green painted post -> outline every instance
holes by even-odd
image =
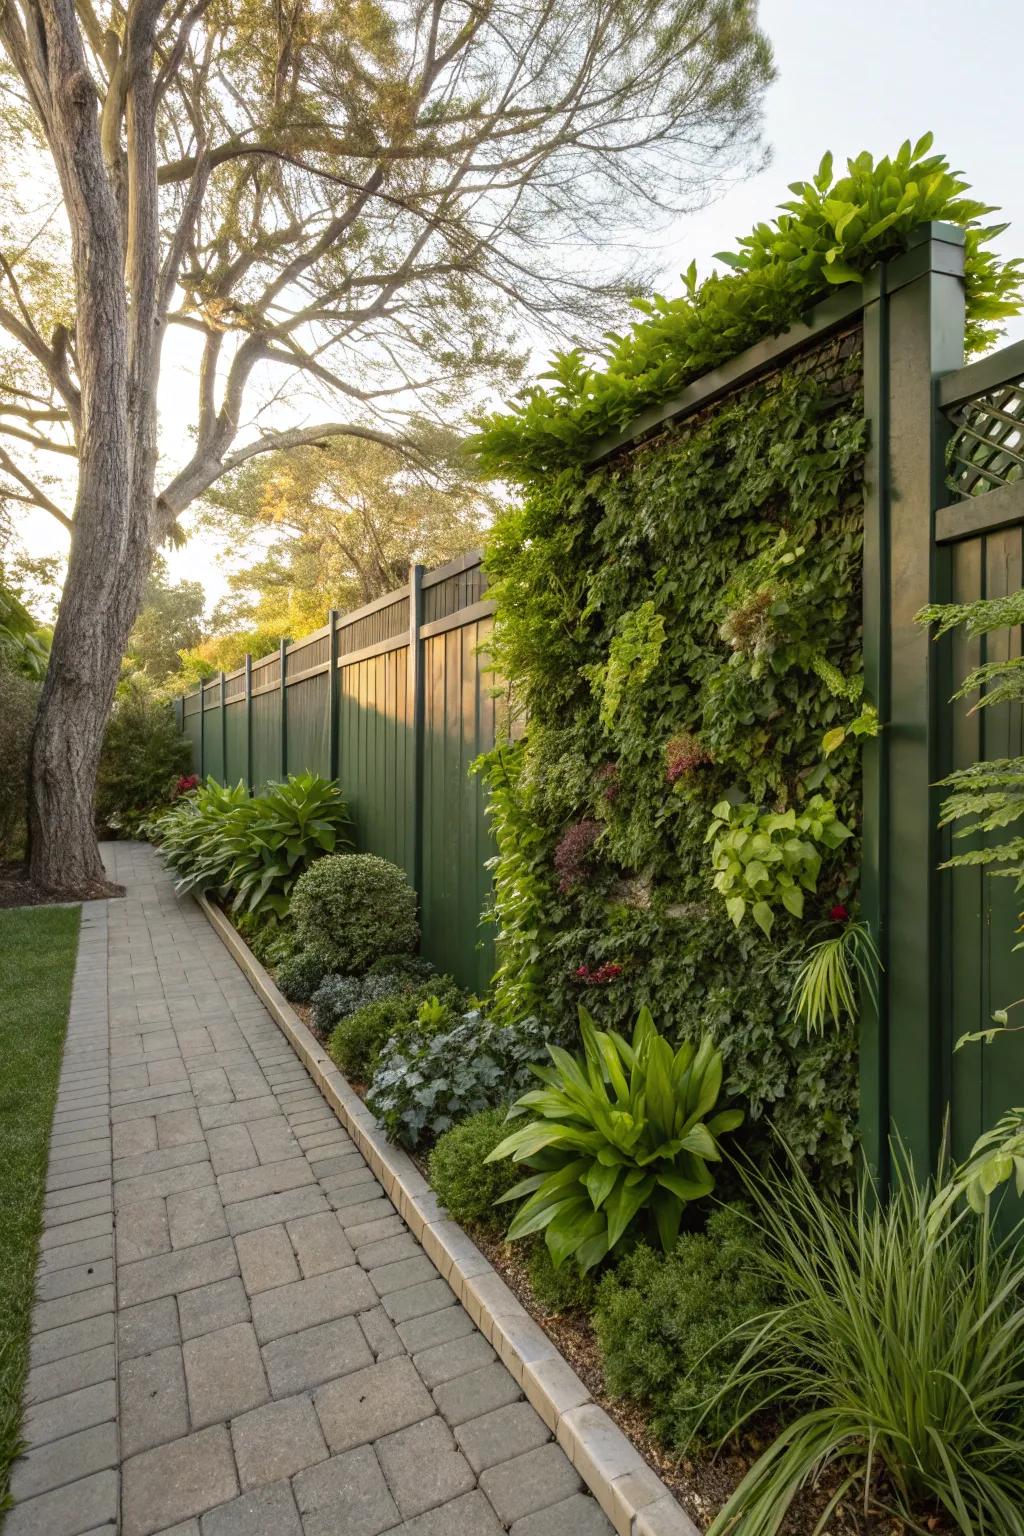
[[[221,734],[221,754],[222,782],[228,784],[227,730],[226,709],[226,678],[224,670],[221,670],[219,681],[219,699]]]
[[[282,782],[286,781],[288,776],[287,715],[286,674],[288,639],[282,638],[279,643],[280,699],[280,757]]]
[[[206,776],[205,751],[205,681],[200,677],[199,686],[200,722],[200,736],[199,745],[200,767],[199,771],[201,779],[205,780]]]
[[[865,914],[877,936],[884,963],[878,1014],[866,1009],[862,1021],[862,1128],[868,1157],[885,1176],[889,1133],[897,1130],[921,1171],[934,1163],[941,1129],[946,1068],[941,1008],[944,959],[937,871],[939,844],[935,782],[943,771],[938,706],[943,701],[944,657],[914,617],[922,606],[945,595],[947,559],[934,544],[934,510],[944,499],[943,431],[935,404],[935,379],[962,364],[964,331],[963,233],[950,225],[932,224],[919,230],[906,253],[870,276],[865,293],[865,397],[871,435],[865,515],[865,666],[867,694],[878,702],[884,732],[865,750],[863,899]]]
[[[329,769],[328,777],[333,780],[337,780],[339,769],[339,744],[338,731],[339,727],[338,672],[338,611],[331,607],[328,616],[329,638],[329,661],[327,701],[328,707],[328,735]]]
[[[245,731],[246,753],[246,782],[250,795],[254,794],[253,773],[252,725],[252,658],[251,653],[246,653],[245,660]]]
[[[425,699],[421,631],[423,610],[423,584],[424,566],[412,564],[409,576],[409,631],[407,671],[408,709],[411,736],[410,745],[412,756],[412,793],[410,811],[410,837],[413,861],[412,882],[422,905],[424,856],[423,837],[423,772]]]

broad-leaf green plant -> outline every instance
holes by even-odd
[[[510,1116],[530,1117],[489,1155],[488,1162],[510,1157],[534,1171],[504,1196],[505,1201],[524,1200],[507,1232],[510,1241],[542,1231],[556,1268],[571,1257],[585,1273],[617,1249],[643,1216],[650,1215],[666,1252],[675,1244],[685,1206],[710,1194],[715,1184],[708,1165],[721,1159],[717,1138],[742,1123],[742,1111],[729,1109],[713,1114],[722,1085],[722,1059],[708,1036],[696,1047],[688,1042],[675,1051],[656,1029],[649,1009],[641,1009],[630,1043],[615,1031],[600,1031],[582,1006],[578,1012],[585,1054],[583,1060],[556,1046],[547,1046],[553,1065],[532,1069],[543,1085],[519,1098]]]
[[[152,824],[164,861],[180,875],[176,888],[179,893],[213,891],[237,913],[266,913],[280,919],[288,914],[292,889],[301,874],[319,857],[350,845],[348,804],[336,783],[309,773],[290,777],[286,783],[269,785],[262,795],[250,797],[244,785],[223,786],[210,779],[194,794],[184,797]]]
[[[815,893],[824,854],[835,851],[852,833],[838,818],[833,801],[815,794],[801,811],[767,812],[750,803],[735,806],[724,800],[715,806],[705,841],[710,842],[714,889],[723,897],[728,915],[737,929],[748,914],[765,934],[770,936],[779,907],[798,919],[804,915],[804,892]]]
[[[474,444],[487,470],[504,478],[536,481],[560,469],[583,462],[598,438],[619,432],[645,408],[677,395],[685,384],[725,362],[763,337],[778,334],[839,284],[860,282],[872,266],[905,250],[913,230],[934,219],[955,223],[964,230],[968,352],[983,349],[998,333],[998,321],[1019,311],[1023,266],[1019,260],[1001,261],[991,243],[1006,226],[986,222],[995,209],[969,196],[970,186],[942,154],[933,153],[931,133],[876,161],[867,151],[846,162],[845,174],[835,174],[831,153],[824,155],[812,180],[790,184],[792,195],[774,220],[759,223],[735,251],[716,254],[727,270],[698,281],[695,262],[683,275],[684,293],[673,299],[656,296],[632,301],[642,317],[620,334],[608,332],[608,345],[593,367],[578,349],[555,357],[550,368],[510,410],[481,418]]]

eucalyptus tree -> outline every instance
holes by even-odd
[[[761,97],[771,74],[771,51],[757,25],[756,0],[239,0],[3,0],[5,170],[24,173],[6,212],[0,279],[3,375],[0,390],[0,491],[9,503],[41,506],[71,531],[69,563],[32,750],[29,873],[46,887],[85,891],[103,880],[90,812],[103,727],[154,549],[173,535],[179,515],[221,477],[258,455],[350,436],[417,456],[411,412],[451,422],[480,389],[509,384],[526,325],[583,337],[635,288],[640,273],[623,237],[660,213],[696,205],[757,156]],[[157,399],[167,336],[177,327],[196,342],[193,398],[180,378]],[[56,189],[54,217],[40,218],[40,198],[49,178]]]

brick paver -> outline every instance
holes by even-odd
[[[190,900],[179,901],[151,849],[137,843],[106,848],[111,875],[129,888],[126,900],[86,904],[50,1158],[29,1382],[25,1456],[15,1465],[7,1536],[373,1536],[607,1536],[613,1530],[540,1420],[405,1225],[226,950]]]

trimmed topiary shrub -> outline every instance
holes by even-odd
[[[475,1222],[495,1232],[504,1230],[512,1214],[510,1206],[495,1206],[495,1202],[519,1181],[521,1170],[509,1162],[486,1164],[485,1159],[508,1133],[505,1108],[484,1109],[444,1133],[438,1140],[429,1157],[429,1177],[433,1188],[453,1219],[461,1223]]]
[[[418,940],[417,897],[404,872],[397,866],[372,854],[345,854],[321,858],[297,880],[292,894],[291,911],[302,946],[320,955],[330,970],[340,973],[362,973],[385,954],[413,950]]]
[[[321,985],[325,978],[326,966],[320,956],[309,950],[303,949],[287,957],[278,965],[275,979],[280,990],[289,1001],[306,1003]]]
[[[375,1070],[379,1055],[389,1040],[403,1040],[411,1033],[431,1033],[450,1026],[461,1009],[465,1007],[465,996],[449,977],[436,978],[433,983],[416,986],[403,985],[401,978],[332,978],[338,982],[355,980],[367,983],[364,991],[365,1003],[339,1019],[330,1036],[328,1047],[331,1057],[344,1072],[361,1081],[368,1081]],[[314,996],[314,1021],[320,1029],[319,1019],[327,1017],[327,985]],[[390,983],[390,991],[381,996],[381,983]]]
[[[738,1206],[724,1205],[709,1218],[705,1232],[683,1234],[673,1253],[665,1257],[639,1245],[599,1284],[594,1320],[610,1393],[642,1403],[650,1410],[652,1426],[659,1439],[672,1451],[681,1451],[692,1441],[716,1443],[729,1431],[738,1409],[738,1393],[723,1397],[704,1418],[704,1404],[720,1388],[729,1368],[737,1362],[745,1344],[732,1331],[764,1312],[776,1297],[763,1258],[764,1246],[758,1232]]]

